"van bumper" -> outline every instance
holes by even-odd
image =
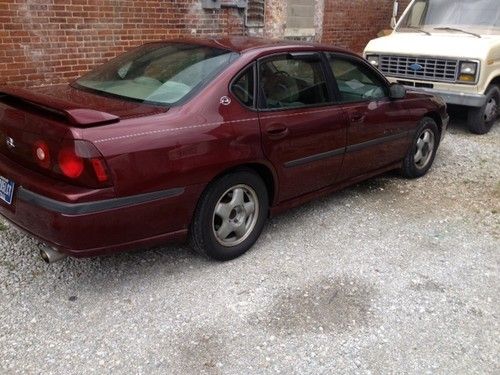
[[[456,105],[472,107],[482,107],[486,102],[486,96],[482,94],[462,93],[428,88],[409,86],[405,86],[408,90],[430,94],[441,97],[447,104],[452,105]]]

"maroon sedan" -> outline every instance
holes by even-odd
[[[431,166],[448,122],[444,101],[432,96],[406,92],[402,86],[392,85],[376,70],[356,55],[330,46],[239,38],[211,40],[181,40],[145,44],[97,68],[71,84],[33,89],[0,88],[0,214],[44,243],[42,255],[49,262],[67,256],[84,257],[159,245],[169,241],[189,239],[194,250],[220,260],[232,259],[246,252],[258,238],[268,216],[389,170],[400,169],[405,176],[412,178],[424,175]]]

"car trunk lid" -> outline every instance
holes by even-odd
[[[19,109],[28,110],[47,116],[55,117],[64,123],[79,128],[85,128],[110,124],[118,122],[123,118],[139,117],[168,111],[168,107],[161,107],[125,101],[101,96],[76,89],[68,85],[62,86],[52,86],[27,90],[22,88],[0,88],[0,102]]]
[[[150,106],[139,103],[129,103],[114,99],[104,98],[68,87],[57,86],[50,88],[35,89],[11,88],[0,88],[0,154],[26,167],[47,175],[73,183],[93,187],[106,186],[111,182],[107,175],[106,163],[97,148],[91,142],[85,141],[81,135],[84,128],[103,126],[119,123],[122,117],[131,118],[161,112],[166,112],[168,108]]]

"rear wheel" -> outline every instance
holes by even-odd
[[[403,175],[409,178],[417,178],[426,174],[431,167],[433,163],[439,143],[440,135],[435,121],[430,118],[426,117],[421,120],[420,125],[415,135],[412,145],[409,150],[403,161],[402,171]]]
[[[257,174],[250,170],[241,170],[223,176],[211,183],[201,197],[191,226],[190,239],[191,245],[197,252],[217,260],[228,260],[236,258],[249,250],[259,237],[267,217],[268,209],[268,194],[265,184]]]
[[[486,92],[486,101],[483,107],[469,109],[468,118],[468,124],[470,131],[476,134],[484,134],[488,133],[500,114],[500,88],[496,85],[491,85]]]

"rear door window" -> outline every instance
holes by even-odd
[[[320,105],[331,102],[328,91],[326,77],[320,57],[309,59],[294,58],[288,55],[284,55],[263,60],[259,66],[259,86],[261,96],[259,106],[262,109],[273,109],[296,108]]]

